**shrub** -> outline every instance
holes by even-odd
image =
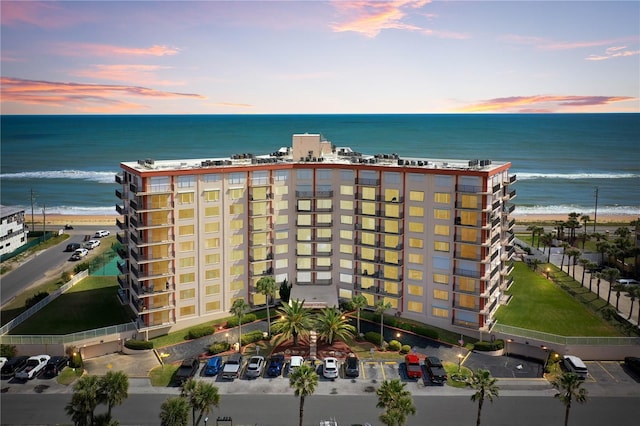
[[[84,263],[77,264],[74,268],[74,274],[77,274],[85,270],[87,270],[90,268],[90,264],[86,262],[82,262]]]
[[[411,350],[411,346],[409,345],[402,345],[400,351],[402,354],[406,354],[410,352]]]
[[[2,356],[8,358],[15,357],[18,353],[17,349],[15,345],[5,344],[0,344],[0,356]]]
[[[213,334],[214,330],[212,326],[208,325],[204,325],[206,326],[200,326],[192,328],[188,330],[187,338],[190,339],[195,339],[212,334]]]
[[[25,308],[29,308],[33,306],[45,298],[50,294],[46,292],[40,292],[25,300]]]
[[[231,346],[231,344],[227,342],[215,342],[211,345],[210,345],[208,349],[209,353],[214,355],[220,353],[225,352],[229,350]]]
[[[391,340],[388,345],[388,350],[393,351],[398,351],[400,350],[402,346],[401,342],[400,342],[396,340]]]
[[[415,325],[413,328],[413,332],[422,336],[430,338],[436,340],[440,337],[437,331],[423,326]]]
[[[347,301],[342,301],[340,304],[340,310],[343,312],[350,312],[355,311],[355,307],[352,301],[350,300],[345,300]]]
[[[125,341],[124,346],[129,349],[134,350],[144,350],[153,349],[154,345],[152,341],[143,341],[130,339]]]
[[[259,330],[256,330],[242,335],[241,338],[241,343],[243,346],[248,344],[251,343],[259,341],[263,339],[263,332]]]
[[[251,313],[243,315],[242,320],[242,324],[244,324],[256,321],[257,317],[254,313]],[[237,327],[239,324],[238,317],[231,317],[227,322],[226,327],[229,328]]]
[[[371,331],[366,333],[365,333],[364,337],[366,341],[367,341],[376,345],[380,345],[381,340],[381,336],[380,334],[376,332]]]
[[[494,351],[499,350],[504,348],[504,341],[502,340],[496,340],[492,342],[484,341],[479,341],[474,344],[474,349],[478,351]]]

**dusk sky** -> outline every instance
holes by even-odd
[[[640,1],[529,1],[439,1],[417,0],[377,1],[98,1],[1,1],[1,114],[237,114],[551,112],[640,112]]]

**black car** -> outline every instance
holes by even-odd
[[[625,357],[624,362],[625,366],[634,373],[639,376],[640,376],[640,358],[638,357]]]
[[[51,378],[57,376],[64,367],[68,365],[68,361],[69,361],[68,357],[64,356],[52,356],[44,368],[43,376],[46,378]]]
[[[352,354],[346,358],[345,363],[345,377],[359,377],[359,367],[360,363],[358,358]]]
[[[78,249],[82,247],[81,246],[79,243],[71,243],[67,245],[65,251],[68,252],[73,252]]]
[[[2,379],[8,379],[13,377],[17,371],[21,370],[26,364],[26,362],[29,357],[27,356],[18,356],[9,359],[2,367],[0,373]]]

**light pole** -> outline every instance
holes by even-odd
[[[463,357],[463,355],[459,353],[457,356],[458,358],[458,372],[460,375],[461,369],[461,364]]]
[[[549,352],[549,348],[543,345],[541,347],[545,352],[545,361],[543,367],[543,372],[546,371],[547,363],[548,365]]]
[[[209,417],[205,417],[204,420],[204,426],[207,426],[208,418]]]
[[[513,341],[513,339],[507,339],[506,342],[506,354],[508,357],[509,353],[509,343],[512,343]]]
[[[548,266],[546,269],[546,278],[549,279],[550,273],[550,269]]]

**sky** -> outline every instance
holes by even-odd
[[[640,112],[640,1],[455,1],[404,0],[384,1],[58,1],[0,1],[1,74],[0,114],[315,114],[386,113],[525,113]]]

